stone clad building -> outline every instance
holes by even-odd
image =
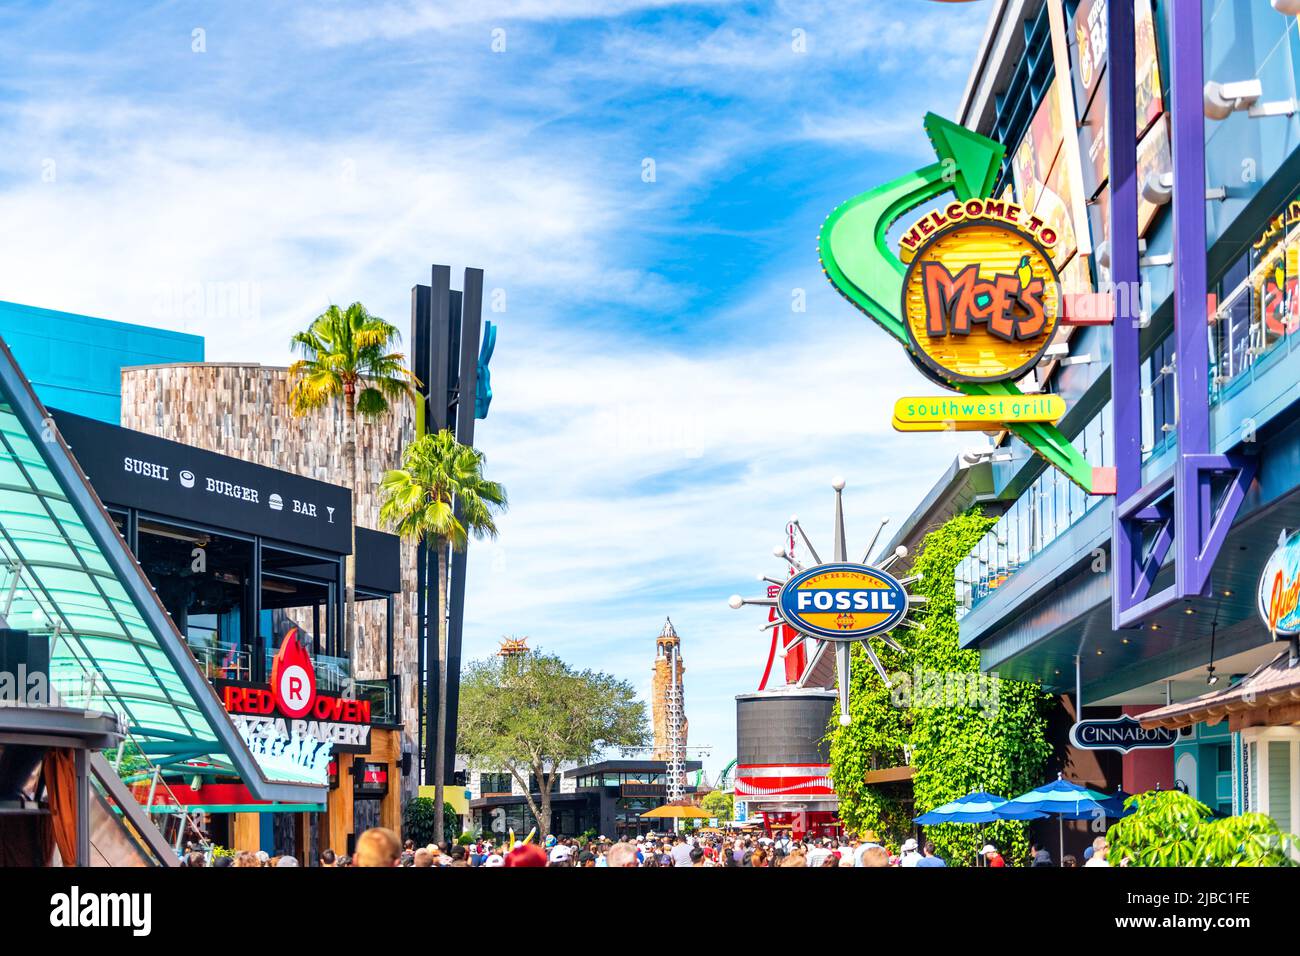
[[[122,370],[122,426],[345,487],[350,475],[342,455],[344,418],[338,404],[297,417],[290,411],[288,369],[241,363],[189,363],[130,367]],[[357,488],[353,502],[357,526],[380,529],[378,521],[378,488],[384,472],[399,465],[403,448],[415,438],[415,406],[405,399],[379,419],[357,419]],[[401,675],[404,749],[416,750],[419,682],[416,610],[416,546],[404,542],[401,549],[401,599],[394,602],[393,637],[394,672]],[[357,642],[351,653],[354,679],[385,678],[385,608],[380,601],[357,604]]]

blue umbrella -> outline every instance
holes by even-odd
[[[976,823],[994,822],[1002,818],[993,811],[1007,803],[1004,798],[982,791],[977,791],[940,806],[916,818],[913,822],[923,825],[933,825],[953,822]]]
[[[1134,812],[1134,808],[1125,808],[1125,802],[1132,795],[1121,789],[1116,790],[1115,794],[1107,798],[1103,803],[1108,818],[1122,818]]]
[[[1115,808],[1107,795],[1068,781],[1059,774],[1056,780],[1009,800],[995,811],[1000,817],[1011,819],[1024,819],[1019,813],[1031,811],[1057,816],[1061,856],[1063,857],[1063,819],[1091,819],[1101,816],[1112,816]]]
[[[1007,804],[1005,798],[983,791],[976,791],[934,809],[916,818],[914,822],[921,825],[933,825],[945,823],[983,823],[994,822],[1009,818],[998,814],[999,809]],[[1042,818],[1044,814],[1034,811],[1019,811],[1014,819],[1033,819]]]

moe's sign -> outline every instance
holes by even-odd
[[[1055,227],[1007,195],[992,199],[1005,153],[1004,145],[929,113],[923,123],[938,160],[849,198],[830,213],[820,229],[818,247],[824,273],[836,289],[904,348],[918,369],[930,380],[974,401],[945,403],[928,398],[906,399],[895,407],[894,426],[903,431],[978,430],[1011,432],[1089,494],[1115,494],[1115,469],[1097,467],[1056,427],[1064,412],[1061,402],[1034,402],[1017,384],[1045,358],[1061,326],[1069,322],[1061,281],[1052,261],[1052,250],[1062,244]],[[918,207],[929,211],[903,228],[897,247],[889,240],[900,217]]]
[[[1056,234],[1036,216],[1028,215],[1014,202],[983,198],[951,203],[919,220],[903,237],[900,248],[904,261],[910,260],[904,282],[902,307],[911,352],[944,382],[998,382],[1020,378],[1038,364],[1057,330],[1061,308],[1060,281],[1047,249],[1056,242]]]
[[[1279,537],[1278,545],[1267,562],[1259,582],[1257,596],[1259,613],[1274,638],[1293,636],[1300,632],[1300,530],[1288,536],[1284,530]]]

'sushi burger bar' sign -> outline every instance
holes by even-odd
[[[325,786],[329,781],[334,752],[366,753],[370,750],[371,702],[318,693],[312,659],[299,642],[296,627],[287,632],[273,661],[270,686],[241,682],[213,681],[223,703],[256,759],[271,776],[306,777]]]

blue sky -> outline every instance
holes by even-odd
[[[821,221],[837,203],[932,157],[920,123],[925,110],[954,114],[991,4],[905,0],[785,3],[677,3],[670,0],[531,0],[308,3],[6,4],[0,12],[0,210],[0,299],[203,333],[211,360],[286,362],[288,336],[329,303],[357,300],[407,329],[410,290],[434,261],[483,267],[500,334],[492,371],[496,400],[477,437],[513,502],[497,542],[471,548],[466,657],[492,653],[503,634],[518,634],[581,665],[612,671],[647,691],[655,637],[669,614],[682,635],[692,744],[712,744],[714,771],[734,756],[734,695],[755,688],[765,655],[761,612],[726,608],[731,592],[751,593],[789,514],[799,513],[817,543],[830,540],[831,477],[845,475],[851,549],[863,546],[881,515],[900,522],[968,438],[896,435],[888,426],[893,398],[930,390],[891,342],[833,292],[820,272],[814,241]],[[242,289],[239,309],[191,292]]]

